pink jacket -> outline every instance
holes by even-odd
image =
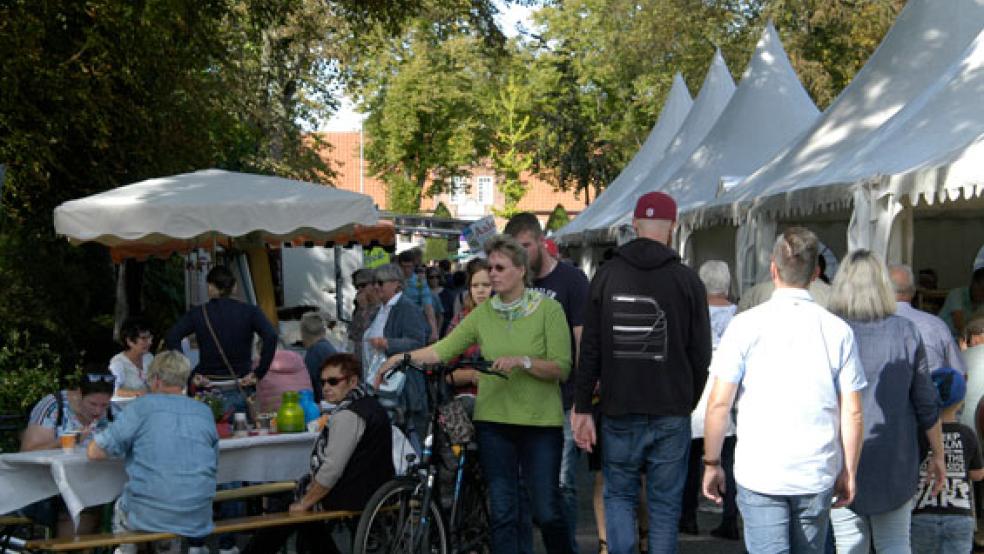
[[[274,412],[279,409],[283,392],[290,391],[298,391],[306,389],[312,389],[311,381],[302,357],[293,351],[281,349],[277,349],[268,372],[258,383],[256,387],[257,399],[260,412]]]

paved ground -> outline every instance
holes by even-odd
[[[731,541],[718,539],[709,535],[709,531],[718,525],[720,518],[719,512],[712,514],[711,510],[718,510],[711,502],[703,502],[698,512],[698,525],[700,532],[699,536],[679,535],[679,553],[684,554],[739,554],[745,551],[741,541]],[[577,540],[578,539],[579,554],[594,554],[598,552],[597,532],[591,502],[591,494],[594,476],[588,472],[585,458],[582,455],[578,469],[578,503],[579,507]],[[537,537],[537,552],[545,552]]]

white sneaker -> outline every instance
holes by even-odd
[[[205,546],[198,547],[189,547],[188,554],[209,554],[209,549]]]
[[[137,554],[137,546],[134,544],[123,544],[116,547],[113,552],[115,554]]]
[[[230,549],[221,549],[219,550],[219,554],[240,554],[240,551],[237,546],[235,546]]]

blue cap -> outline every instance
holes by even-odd
[[[943,367],[933,371],[931,375],[940,397],[943,408],[947,408],[956,404],[964,399],[966,392],[966,382],[961,372],[955,369],[947,367]]]

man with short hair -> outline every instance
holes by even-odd
[[[891,264],[888,270],[896,296],[896,314],[912,321],[915,325],[923,342],[930,371],[945,367],[956,369],[966,376],[966,370],[957,345],[946,323],[935,315],[912,308],[911,302],[916,292],[914,275],[910,266],[903,264]]]
[[[322,399],[321,370],[325,359],[337,353],[336,349],[326,337],[327,329],[325,318],[319,312],[310,312],[303,315],[300,324],[300,332],[303,346],[306,350],[304,362],[309,374],[313,389],[315,402],[320,403]]]
[[[155,358],[148,369],[148,382],[150,393],[132,401],[105,430],[95,436],[87,449],[88,459],[99,460],[110,456],[123,457],[128,480],[115,506],[114,532],[139,531],[172,533],[189,538],[190,553],[205,553],[204,540],[212,531],[212,500],[215,495],[219,445],[212,412],[206,405],[186,396],[184,390],[191,368],[187,358],[175,351],[164,351]],[[136,553],[136,545],[120,545],[116,552]]]
[[[602,458],[605,485],[604,502],[609,553],[626,554],[635,551],[637,533],[635,509],[639,498],[640,468],[645,474],[649,517],[649,552],[674,553],[691,437],[690,414],[697,405],[706,381],[712,345],[705,289],[696,272],[684,265],[676,252],[669,247],[677,215],[675,200],[661,192],[650,192],[638,198],[631,223],[638,237],[618,248],[613,258],[598,270],[591,283],[576,384],[573,424],[578,446],[590,450],[596,445],[596,431],[590,410],[595,384],[600,383],[602,420],[601,424]]]
[[[559,261],[547,251],[546,242],[540,222],[533,213],[523,212],[513,216],[505,226],[504,233],[513,237],[526,249],[533,278],[532,288],[558,301],[563,308],[569,328],[572,349],[571,356],[575,363],[570,376],[561,386],[563,408],[565,412],[564,423],[564,441],[559,482],[564,500],[564,507],[570,531],[570,541],[574,552],[577,552],[576,537],[576,523],[577,507],[575,483],[577,451],[570,425],[570,411],[573,404],[576,363],[583,327],[584,309],[588,296],[589,282],[581,270],[571,265]]]
[[[434,299],[432,293],[423,276],[423,270],[418,276],[418,256],[422,255],[418,249],[412,249],[399,253],[398,262],[404,276],[405,281],[403,293],[406,298],[420,308],[424,314],[426,320],[424,337],[428,337],[428,344],[438,341],[438,324],[434,304]]]
[[[746,548],[751,552],[824,552],[832,502],[834,507],[848,506],[853,500],[863,432],[862,390],[867,384],[852,331],[845,321],[816,305],[806,288],[815,276],[818,242],[813,232],[796,226],[784,231],[774,245],[770,272],[776,289],[769,301],[735,316],[720,341],[711,368],[712,385],[705,420],[703,493],[720,504],[725,476],[720,465],[722,446],[733,404],[737,396],[737,442],[734,471],[738,487],[738,502],[743,519]]]

